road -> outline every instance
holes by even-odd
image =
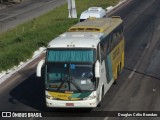
[[[12,7],[5,9],[0,10],[0,32],[3,32],[15,27],[16,26],[25,22],[29,20],[31,20],[51,10],[61,5],[62,5],[68,1],[65,0],[26,0],[20,4],[17,4]]]
[[[92,111],[99,111],[98,114],[102,114],[102,111],[160,111],[160,73],[159,75],[160,67],[160,6],[159,8],[160,2],[159,0],[132,0],[124,6],[113,12],[112,11],[112,15],[120,15],[124,21],[124,33],[126,42],[125,43],[125,68],[121,75],[118,79],[117,84],[113,85],[107,93],[102,101],[102,107],[98,108],[92,109]],[[43,81],[37,79],[35,75],[35,71],[36,61],[40,60],[40,58],[37,58],[38,60],[33,61],[34,64],[31,63],[28,67],[23,69],[2,84],[0,86],[0,111],[44,111],[46,110],[43,105],[44,102],[42,94],[43,92]],[[83,110],[62,110],[58,111],[53,109],[51,114],[59,113],[63,116],[67,114],[75,115],[79,112],[81,114],[73,119],[78,120],[89,119],[104,120],[122,120],[125,118],[101,117],[94,117],[89,118],[80,116],[85,116],[85,113],[91,113]],[[63,117],[55,117],[54,116],[54,120],[64,119]],[[152,117],[144,118],[144,119],[150,120],[154,119]],[[138,117],[137,117],[131,119],[143,119]],[[66,117],[65,119],[71,119],[70,117]],[[40,120],[44,118],[34,118]],[[48,120],[53,119],[53,118],[48,118]]]

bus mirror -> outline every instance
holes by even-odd
[[[98,60],[97,60],[95,64],[95,76],[96,78],[100,78],[100,64]]]
[[[45,60],[41,60],[38,64],[37,66],[36,75],[37,77],[41,77],[41,71],[43,64],[44,66]]]

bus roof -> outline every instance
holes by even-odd
[[[86,31],[91,32],[102,32],[104,33],[109,32],[109,33],[114,29],[120,24],[122,23],[122,19],[121,18],[117,16],[114,16],[110,18],[94,18],[88,19],[83,22],[80,22],[71,27],[70,27],[68,31],[71,32],[81,32],[79,31],[88,32]]]
[[[69,28],[68,32],[66,32],[53,40],[49,43],[48,48],[71,48],[75,47],[86,48],[96,48],[101,39],[106,36],[110,33],[118,26],[122,23],[122,21],[120,17],[114,16],[116,17],[108,18],[96,18],[87,20],[83,22],[78,23],[70,28]]]
[[[75,48],[73,47],[80,48],[96,48],[99,42],[101,37],[103,37],[103,34],[101,33],[93,32],[95,33],[91,32],[67,32],[63,34],[53,40],[49,43],[48,48]]]

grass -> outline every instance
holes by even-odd
[[[68,19],[68,15],[67,4],[61,6],[51,11],[46,14],[20,25],[15,28],[8,31],[0,34],[0,71],[6,70],[14,66],[19,64],[21,61],[25,61],[33,55],[33,52],[42,46],[47,46],[48,42],[55,38],[56,37],[60,34],[64,32],[71,26],[78,22],[78,19],[82,11],[86,10],[88,7],[95,6],[100,6],[104,8],[108,6],[117,4],[120,0],[76,0],[77,9],[78,17],[77,19]]]

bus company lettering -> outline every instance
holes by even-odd
[[[56,96],[60,97],[64,97],[62,98],[66,97],[64,98],[69,97],[67,95],[63,94],[64,95],[60,94]]]
[[[113,61],[119,53],[120,51],[119,52],[119,47],[114,51],[113,56]]]

